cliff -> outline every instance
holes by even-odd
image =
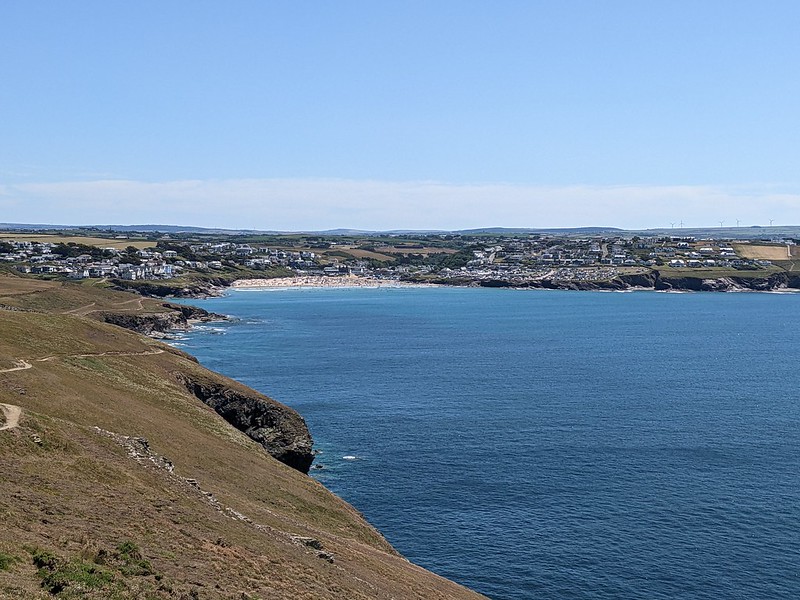
[[[172,280],[146,281],[138,281],[112,280],[113,288],[120,291],[130,291],[156,298],[174,297],[179,298],[195,298],[219,295],[236,278],[216,277],[209,277],[190,281]]]
[[[175,377],[197,398],[212,408],[230,424],[261,445],[268,453],[281,462],[303,473],[308,473],[314,457],[312,439],[305,422],[300,415],[293,410],[269,398],[233,381],[206,374],[184,372],[175,372]]]
[[[700,271],[696,274],[677,274],[670,270],[654,270],[646,272],[620,275],[606,280],[593,280],[535,279],[520,281],[512,281],[495,279],[475,281],[463,278],[456,280],[436,280],[439,284],[462,286],[477,285],[483,287],[500,287],[524,289],[547,289],[593,291],[621,291],[635,289],[646,289],[662,291],[771,291],[785,289],[800,289],[800,274],[796,275],[788,272],[774,272],[767,275],[758,274],[754,275],[744,271],[739,274],[731,274],[715,277],[704,276]]]
[[[160,308],[167,309],[161,312],[140,312],[136,313],[111,311],[97,311],[92,314],[93,318],[147,335],[158,337],[158,334],[165,334],[175,330],[188,329],[191,321],[207,322],[225,320],[224,316],[211,313],[200,308],[169,303],[163,303]]]
[[[679,276],[669,275],[667,271],[658,272],[654,284],[654,289],[661,290],[714,291],[770,291],[782,289],[800,289],[800,274],[794,275],[788,272],[778,272],[765,276],[748,276],[746,271],[739,275],[731,275],[724,277],[711,278]]]

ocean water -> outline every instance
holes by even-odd
[[[244,382],[297,409],[305,417],[321,451],[313,476],[358,508],[410,560],[498,600],[539,599],[800,599],[800,344],[800,294],[686,294],[407,288],[403,289],[307,289],[231,292],[227,297],[191,303],[237,317],[233,322],[200,327],[180,342],[205,365]]]

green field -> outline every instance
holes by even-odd
[[[139,239],[124,239],[62,235],[40,234],[20,234],[0,233],[0,241],[32,242],[58,244],[62,243],[66,244],[73,243],[106,248],[124,249],[130,246],[140,249],[151,248],[156,246],[156,242]]]

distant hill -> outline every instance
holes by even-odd
[[[494,227],[453,230],[420,230],[406,229],[384,230],[367,230],[343,228],[323,230],[302,230],[292,231],[214,228],[190,226],[154,224],[130,225],[72,225],[0,223],[0,231],[83,231],[161,233],[191,233],[213,235],[296,235],[343,236],[394,235],[560,235],[568,236],[609,235],[638,235],[645,236],[664,235],[744,239],[778,237],[800,238],[800,226],[768,226],[684,228],[658,228],[634,230],[603,226],[592,226],[568,228],[528,228]]]
[[[588,227],[566,228],[517,228],[494,227],[490,228],[484,228],[460,230],[453,232],[464,235],[475,235],[484,234],[507,235],[536,234],[555,234],[568,235],[577,234],[590,235],[615,234],[624,233],[625,230],[612,227]]]
[[[194,233],[217,234],[275,234],[280,232],[272,231],[267,231],[239,229],[211,228],[188,226],[162,225],[151,224],[143,225],[84,225],[80,226],[72,225],[36,224],[0,223],[0,230],[11,231],[63,231],[74,230],[89,231],[94,230],[99,231],[122,232],[163,233]]]

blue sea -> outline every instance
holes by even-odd
[[[236,317],[233,322],[201,326],[180,343],[207,366],[239,380],[297,409],[305,418],[321,452],[312,475],[355,506],[410,560],[497,600],[542,599],[800,599],[800,294],[616,293],[445,288],[394,289],[299,289],[231,292],[227,297],[191,303]]]

